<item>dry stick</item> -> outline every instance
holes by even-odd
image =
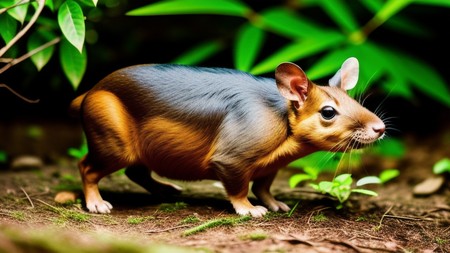
[[[39,101],[39,99],[36,100],[32,100],[28,99],[21,95],[17,92],[15,91],[7,85],[5,84],[0,84],[0,88],[2,88],[2,87],[7,89],[12,93],[21,99],[29,103],[38,103]]]
[[[10,61],[4,66],[0,69],[0,74],[1,74],[11,67],[27,59],[37,53],[51,46],[60,42],[60,38],[58,37],[34,49],[20,57],[15,59],[10,59]]]
[[[381,228],[383,220],[386,216],[392,209],[394,205],[391,205],[389,209],[384,213],[379,222],[378,228]]]
[[[27,193],[23,188],[24,187],[20,187],[21,190],[23,191],[31,205],[32,208],[34,208],[34,205],[31,199]]]
[[[144,232],[146,233],[159,233],[168,231],[177,229],[191,226],[189,225],[178,225],[180,226],[176,226],[168,228],[156,230],[150,230]]]
[[[36,0],[36,1],[38,4],[38,6],[34,14],[30,20],[24,28],[18,32],[14,38],[10,41],[2,48],[0,50],[0,57],[4,55],[4,53],[10,49],[23,35],[27,32],[36,21],[37,20],[45,5],[45,0]]]

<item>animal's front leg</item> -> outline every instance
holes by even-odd
[[[250,215],[253,217],[261,217],[265,215],[268,211],[265,207],[261,206],[256,206],[252,205],[248,199],[248,195],[250,179],[250,175],[241,169],[236,169],[235,167],[223,165],[224,164],[215,163],[216,167],[216,175],[221,181],[227,193],[229,199],[235,210],[237,214],[244,216],[246,215]]]
[[[275,172],[265,177],[259,178],[253,181],[252,191],[255,195],[257,197],[272,211],[277,211],[281,210],[286,212],[290,210],[289,206],[282,202],[275,199],[270,192],[270,188],[272,184],[277,173],[278,172]]]

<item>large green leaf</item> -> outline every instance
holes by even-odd
[[[126,15],[135,16],[165,15],[190,14],[211,14],[228,15],[244,17],[253,12],[247,6],[239,1],[233,0],[166,0],[144,6],[127,12]]]
[[[295,61],[308,56],[322,52],[328,50],[345,41],[345,37],[338,33],[328,33],[320,38],[310,38],[294,42],[286,46],[272,55],[267,58],[252,68],[250,72],[256,75],[269,72],[274,70],[280,63],[288,61]]]
[[[68,0],[61,5],[58,12],[58,22],[63,34],[68,41],[77,48],[81,54],[82,50],[85,38],[85,26],[83,13],[81,8],[78,3],[72,0]]]
[[[17,22],[15,19],[8,15],[0,15],[0,24],[2,24],[2,28],[0,30],[0,34],[6,44],[12,39],[13,39],[16,34],[17,30]]]
[[[259,28],[247,23],[240,29],[237,35],[235,48],[234,55],[235,67],[243,71],[249,71],[255,60],[262,46],[264,39],[264,31]]]
[[[271,8],[261,13],[260,19],[261,19],[263,25],[271,31],[280,35],[295,39],[302,38],[320,37],[328,31],[321,27],[306,18],[301,16],[289,9],[283,8]]]
[[[205,60],[213,55],[223,49],[224,46],[222,42],[218,41],[208,41],[210,42],[203,43],[189,50],[183,54],[172,61],[173,63],[189,65],[194,65],[199,63],[200,62]]]
[[[34,50],[35,49],[50,41],[56,37],[53,33],[42,29],[38,29],[33,33],[32,33],[28,40],[27,47],[28,51]],[[50,46],[43,50],[42,50],[31,56],[32,61],[39,71],[47,64],[53,54],[54,50],[54,46]]]
[[[86,50],[82,50],[82,54],[70,43],[67,40],[63,39],[60,44],[60,59],[61,65],[65,74],[70,82],[74,88],[76,90],[84,75],[86,69],[87,63],[87,57]]]

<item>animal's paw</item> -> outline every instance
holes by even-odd
[[[269,204],[267,204],[268,208],[272,211],[276,212],[280,210],[287,212],[291,210],[289,206],[281,201],[274,200]]]
[[[249,207],[246,207],[236,208],[236,213],[243,216],[250,215],[255,218],[260,218],[264,216],[268,211],[268,209],[262,206],[253,206]]]
[[[110,213],[112,208],[113,208],[111,204],[107,201],[103,200],[99,199],[101,200],[89,201],[86,206],[90,213],[101,213],[105,214],[106,213]]]

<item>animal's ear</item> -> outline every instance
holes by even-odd
[[[278,89],[282,96],[291,101],[295,102],[295,106],[298,108],[302,106],[307,97],[310,88],[309,85],[309,81],[304,71],[300,67],[293,63],[283,63],[278,66],[275,72],[275,77]]]
[[[329,81],[329,85],[331,86],[335,86],[345,90],[349,90],[353,88],[354,88],[357,83],[359,74],[359,64],[358,60],[354,57],[350,57],[342,64],[341,69],[339,69],[336,73]]]

